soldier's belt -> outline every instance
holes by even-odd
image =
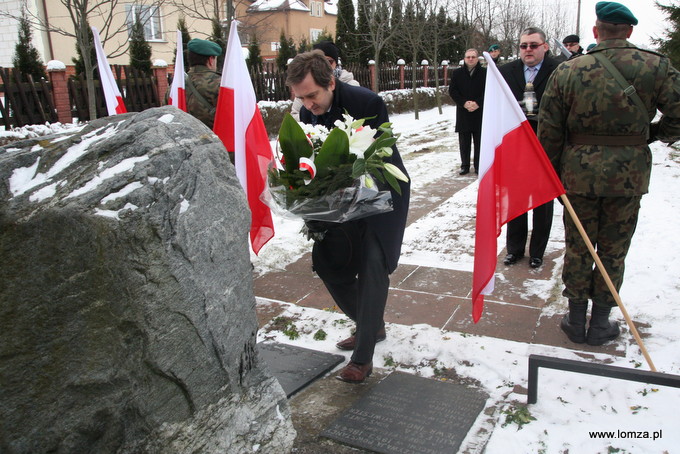
[[[568,138],[568,143],[575,145],[592,145],[615,146],[628,146],[647,145],[647,138],[642,135],[600,135],[578,134],[570,134]]]

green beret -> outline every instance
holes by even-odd
[[[494,51],[496,50],[500,50],[500,46],[498,44],[494,44],[489,47],[488,52]]]
[[[218,56],[222,53],[222,49],[217,43],[210,41],[195,38],[189,41],[187,45],[187,49],[191,52],[201,55],[208,56]]]
[[[596,13],[597,19],[603,22],[615,24],[620,24],[637,25],[638,21],[629,9],[620,3],[614,2],[601,1],[596,4]]]

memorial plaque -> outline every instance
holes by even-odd
[[[369,392],[333,422],[321,435],[353,446],[385,454],[445,454],[456,453],[471,427],[484,407],[488,397],[486,393],[464,385],[424,378],[401,372],[394,372],[372,388]]]
[[[257,343],[260,358],[267,366],[270,372],[280,383],[288,398],[316,379],[323,375],[345,360],[345,356],[323,352],[290,345],[277,343]]]

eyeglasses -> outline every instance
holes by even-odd
[[[578,43],[564,43],[565,47],[572,47],[577,46],[580,44]]]
[[[534,43],[526,44],[528,43],[523,43],[519,45],[520,49],[525,50],[528,48],[534,50],[546,43]]]

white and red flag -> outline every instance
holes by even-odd
[[[185,74],[183,56],[183,49],[182,34],[180,30],[177,30],[177,45],[174,72],[173,78],[168,99],[168,104],[187,112],[185,90]]]
[[[108,115],[122,114],[127,112],[119,89],[115,81],[113,74],[109,65],[101,43],[98,31],[95,26],[91,26],[96,52],[99,72],[101,82],[105,97],[107,107]]]
[[[494,288],[494,276],[497,260],[497,239],[504,224],[520,215],[565,193],[564,189],[547,156],[513,94],[490,56],[485,51],[484,55],[488,63],[483,110],[475,243],[472,297],[473,304],[472,313],[474,323],[479,320],[483,311],[484,295],[490,295]]]
[[[274,236],[273,221],[269,207],[259,199],[266,187],[268,166],[273,159],[273,155],[267,132],[258,107],[254,90],[246,64],[237,30],[237,21],[232,21],[221,81],[213,130],[223,142],[228,152],[234,153],[236,174],[245,192],[251,212],[251,223],[250,238],[253,251],[257,254],[263,245]]]

